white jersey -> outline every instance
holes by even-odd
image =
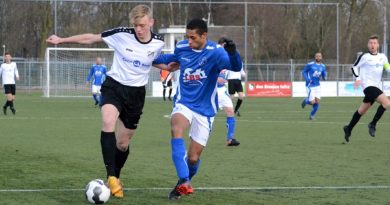
[[[246,74],[242,66],[241,71],[238,72],[232,71],[229,70],[227,75],[227,79],[229,80],[236,79],[241,80],[243,76],[244,78]]]
[[[127,86],[140,87],[147,84],[150,70],[152,66],[152,62],[159,56],[164,45],[163,39],[160,35],[152,33],[152,37],[150,41],[145,43],[139,41],[133,28],[121,27],[106,31],[101,34],[102,38],[107,45],[114,50],[113,63],[111,69],[107,72],[107,76],[109,76],[120,83]]]
[[[8,84],[15,84],[15,78],[19,78],[19,75],[16,63],[14,62],[10,62],[12,63],[5,63],[1,64],[0,71],[0,76],[2,76],[2,83],[3,85]]]
[[[361,80],[361,84],[364,90],[367,87],[372,86],[376,87],[380,89],[381,89],[382,82],[381,82],[383,71],[384,69],[388,71],[390,71],[390,65],[389,65],[387,57],[382,53],[373,54],[369,53],[362,53],[358,58],[353,66],[352,70],[353,74],[356,78],[356,80]]]

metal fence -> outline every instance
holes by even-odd
[[[290,60],[289,62],[281,63],[269,63],[247,64],[247,81],[266,81],[270,82],[281,81],[303,81],[301,71],[305,64]],[[41,61],[25,61],[16,63],[20,74],[20,79],[17,83],[17,89],[29,92],[37,91],[42,92],[44,88],[44,76],[45,62]],[[336,64],[326,64],[328,74],[327,79],[329,81],[354,81],[351,71],[351,64],[340,64],[337,68]],[[160,80],[159,69],[152,69],[150,73],[149,82],[147,86],[147,95],[151,96],[153,87],[151,82]],[[384,72],[383,79],[385,81],[390,81],[390,73]],[[81,76],[84,80],[86,76]]]

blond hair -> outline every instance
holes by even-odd
[[[153,14],[151,8],[148,6],[143,4],[135,6],[130,12],[129,15],[130,23],[132,23],[136,22],[137,19],[142,18],[147,15],[151,20],[153,18]]]

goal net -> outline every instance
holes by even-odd
[[[91,85],[85,82],[91,67],[95,62],[97,57],[101,57],[104,63],[109,70],[112,64],[113,54],[113,50],[106,48],[47,48],[46,53],[46,62],[43,75],[44,81],[44,97],[86,97],[91,95]]]

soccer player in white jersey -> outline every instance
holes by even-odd
[[[378,53],[379,43],[379,39],[377,35],[369,36],[368,45],[369,52],[361,54],[358,58],[354,64],[352,68],[352,72],[356,79],[355,82],[355,87],[362,86],[364,94],[363,102],[358,109],[354,114],[349,124],[343,127],[345,141],[349,142],[352,130],[357,123],[360,119],[362,115],[364,115],[373,104],[376,100],[380,104],[378,108],[372,121],[368,125],[369,136],[375,137],[376,125],[378,121],[382,116],[386,109],[390,107],[390,101],[381,89],[382,85],[381,78],[382,80],[383,69],[390,73],[390,65],[386,56],[382,53]]]
[[[100,34],[84,34],[63,38],[56,36],[50,36],[46,41],[53,44],[66,43],[71,43],[90,44],[104,41],[109,47],[114,49],[114,54],[112,67],[107,73],[107,77],[103,84],[101,89],[102,99],[101,106],[102,120],[101,145],[104,163],[106,168],[109,188],[114,196],[119,198],[123,198],[123,187],[119,180],[121,168],[122,168],[129,155],[129,143],[135,132],[144,106],[145,96],[145,86],[148,82],[149,72],[152,66],[152,63],[160,53],[164,45],[162,37],[150,31],[154,22],[151,8],[145,5],[138,5],[132,9],[129,16],[134,28],[121,27],[106,31]]]
[[[0,76],[2,76],[2,83],[4,87],[6,98],[6,102],[3,107],[3,112],[5,116],[7,113],[7,107],[9,106],[11,111],[15,116],[16,112],[16,111],[14,107],[14,103],[16,92],[16,84],[15,79],[19,81],[19,75],[16,63],[12,61],[12,57],[10,53],[5,53],[5,62],[1,64],[0,71]]]
[[[320,79],[326,80],[326,68],[324,64],[322,62],[322,55],[319,51],[315,55],[315,61],[309,62],[303,69],[301,73],[304,78],[306,82],[306,86],[308,97],[303,100],[300,107],[305,108],[306,104],[312,105],[312,109],[310,113],[309,120],[314,120],[315,119],[315,115],[319,107],[321,96],[321,92]]]
[[[86,79],[87,83],[88,84],[92,79],[93,77],[92,86],[92,95],[95,102],[95,107],[100,103],[101,99],[101,86],[103,83],[106,77],[107,68],[106,67],[103,63],[101,57],[97,57],[96,59],[96,63],[95,64],[91,66],[89,73]]]
[[[193,19],[186,25],[186,35],[187,39],[178,43],[173,54],[165,54],[155,61],[155,64],[175,62],[180,64],[180,72],[179,85],[176,93],[174,97],[174,107],[171,116],[171,131],[172,137],[171,141],[172,155],[172,159],[179,179],[173,190],[169,193],[169,199],[178,199],[183,195],[194,193],[190,183],[193,176],[197,173],[200,163],[200,157],[203,150],[207,143],[217,109],[217,92],[216,88],[218,75],[224,69],[230,69],[230,65],[228,57],[224,49],[215,43],[207,39],[207,25],[202,19]],[[183,136],[188,127],[190,130],[190,140],[188,152],[187,152]]]

